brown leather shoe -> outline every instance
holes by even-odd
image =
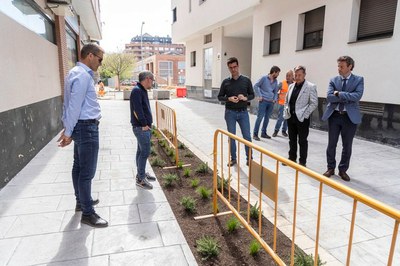
[[[347,173],[343,171],[339,171],[339,176],[345,181],[349,182],[350,180],[349,174],[348,176]]]
[[[334,169],[328,169],[323,175],[327,177],[330,177],[335,174],[334,171]]]

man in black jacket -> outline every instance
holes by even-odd
[[[247,102],[254,99],[254,92],[251,80],[247,77],[240,74],[239,69],[239,64],[237,58],[233,57],[228,59],[227,64],[229,70],[231,74],[231,77],[225,79],[222,83],[218,97],[219,101],[223,101],[226,102],[225,107],[225,118],[228,130],[231,133],[236,134],[236,121],[239,125],[244,139],[245,139],[251,142],[250,125],[249,117],[247,109]],[[231,139],[230,144],[231,159],[227,166],[234,166],[237,162],[235,140]],[[249,163],[249,150],[247,146],[245,146],[247,161],[247,166]]]
[[[148,90],[150,90],[154,81],[154,75],[149,71],[144,71],[139,74],[139,81],[132,91],[130,96],[130,100],[131,122],[133,131],[137,139],[137,143],[136,164],[137,168],[136,185],[145,189],[151,189],[154,187],[148,181],[155,181],[155,177],[150,176],[149,174],[145,172],[147,159],[148,159],[150,152],[151,126],[153,121],[151,111],[148,95]]]

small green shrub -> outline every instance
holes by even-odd
[[[164,176],[163,174],[164,184],[166,187],[170,187],[173,186],[173,182],[177,180],[178,180],[178,176],[175,174],[165,174]]]
[[[150,151],[150,155],[153,156],[157,156],[157,154],[156,150],[152,147]]]
[[[209,172],[208,163],[201,162],[203,163],[200,163],[198,167],[196,169],[196,173],[207,174]]]
[[[231,233],[235,232],[238,228],[240,225],[240,224],[239,220],[235,217],[231,217],[227,222],[226,224],[228,232]]]
[[[153,147],[154,146],[154,142],[152,141],[150,141],[150,146]]]
[[[170,157],[175,157],[175,150],[171,148],[167,148],[166,154]]]
[[[294,265],[299,266],[313,266],[314,264],[314,259],[312,254],[307,254],[303,251],[300,249],[296,248],[295,252],[294,261]],[[325,263],[327,262],[322,262],[319,256],[318,255],[318,260],[317,265],[320,266],[327,264]]]
[[[217,241],[217,240],[210,236],[204,236],[197,240],[196,241],[197,246],[197,250],[201,255],[204,261],[210,258],[218,256],[220,249],[220,247]]]
[[[254,206],[251,206],[250,211],[250,217],[255,220],[258,220],[259,218],[259,211],[258,202],[256,202]]]
[[[249,254],[254,257],[258,255],[261,248],[261,246],[259,242],[255,239],[250,243],[249,250]],[[296,263],[295,265],[297,265]]]
[[[191,173],[191,169],[187,167],[183,169],[183,173],[184,171],[183,176],[186,177],[190,177]]]
[[[150,161],[151,166],[159,167],[163,167],[165,164],[165,163],[162,159],[158,158],[155,158]]]
[[[184,157],[191,158],[194,156],[192,153],[189,152],[185,154]]]
[[[191,180],[191,187],[194,188],[198,187],[199,183],[200,183],[200,179],[199,178],[195,178]]]
[[[158,141],[160,146],[164,148],[164,146],[165,148],[167,144],[165,140],[161,139],[163,140],[160,140]]]
[[[184,150],[186,148],[184,144],[183,143],[179,143],[178,145],[178,149],[180,149]]]
[[[223,184],[223,186],[224,190],[228,190],[229,183],[231,182],[232,178],[227,179],[229,178],[224,179],[226,178],[217,178],[217,186],[220,191],[221,191],[222,187],[222,182]]]
[[[179,169],[182,169],[183,167],[183,162],[181,161],[179,161],[177,165],[178,170]]]
[[[212,193],[212,190],[207,188],[207,187],[202,186],[200,187],[195,191],[201,196],[202,199],[209,199]]]
[[[184,207],[185,211],[189,212],[190,213],[194,213],[196,209],[196,200],[189,196],[187,197],[182,197],[180,204]]]

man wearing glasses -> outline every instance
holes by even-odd
[[[92,180],[95,175],[97,164],[99,145],[99,138],[98,127],[101,116],[101,112],[96,93],[93,76],[95,72],[101,64],[103,58],[104,50],[96,44],[88,44],[83,46],[80,56],[80,60],[75,67],[70,70],[65,80],[63,114],[62,119],[64,128],[58,140],[60,147],[65,147],[74,141],[74,159],[72,171],[72,177],[76,200],[76,206],[75,211],[82,211],[81,223],[84,223],[94,227],[107,227],[109,223],[96,214],[93,205],[99,204],[99,200],[93,200],[91,196],[91,190]]]
[[[149,71],[144,71],[139,74],[139,81],[131,92],[130,99],[131,123],[134,134],[137,139],[136,166],[137,166],[136,185],[144,189],[150,190],[154,187],[148,181],[155,181],[156,178],[145,172],[147,160],[150,154],[150,150],[151,128],[153,120],[148,96],[148,92],[152,87],[154,80],[154,75]]]

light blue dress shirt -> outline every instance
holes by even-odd
[[[278,97],[278,83],[276,79],[271,83],[271,80],[269,79],[269,75],[265,76],[264,76],[254,84],[254,90],[257,97],[262,97],[264,100],[269,101],[276,101]]]
[[[65,136],[70,137],[78,120],[97,119],[98,121],[101,117],[101,113],[100,106],[97,99],[93,76],[93,72],[89,67],[82,63],[78,62],[76,66],[71,69],[65,80],[64,93],[63,115],[62,118],[65,130]]]

